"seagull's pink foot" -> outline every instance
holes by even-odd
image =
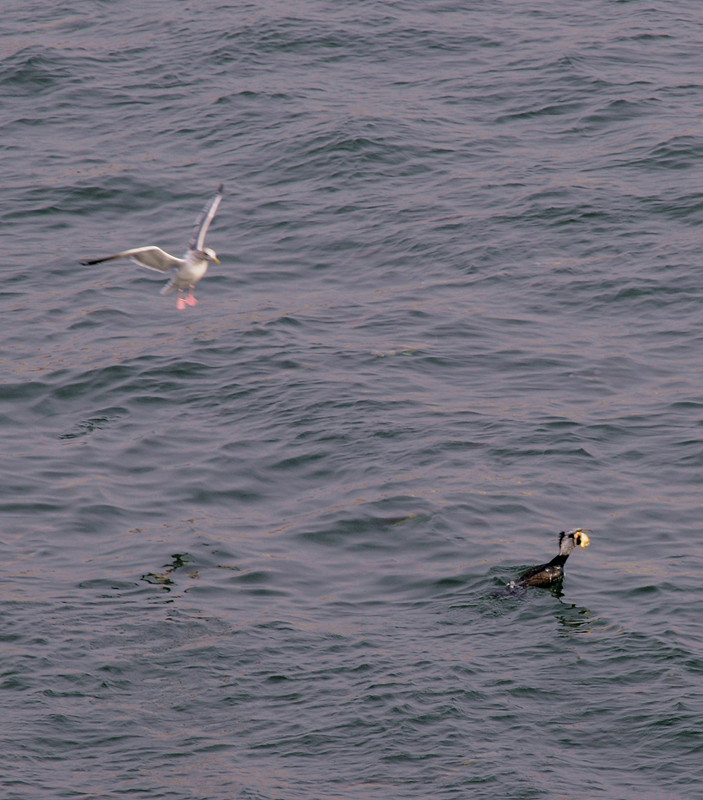
[[[199,301],[197,300],[193,294],[188,294],[185,298],[185,303],[186,303],[190,306],[194,306],[198,304]]]
[[[186,300],[181,296],[179,296],[177,300],[177,309],[180,310],[185,310],[186,308]]]

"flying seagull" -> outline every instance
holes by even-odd
[[[170,281],[161,289],[162,296],[171,293],[175,288],[178,292],[177,308],[183,311],[187,305],[194,306],[199,302],[194,295],[194,285],[205,276],[210,262],[220,263],[216,253],[212,248],[204,247],[204,241],[208,230],[223,197],[223,184],[220,184],[216,193],[205,206],[197,219],[192,237],[183,258],[173,256],[156,246],[148,246],[132,248],[106,257],[81,261],[81,265],[93,265],[116,259],[130,258],[139,265],[164,273],[171,273]],[[187,288],[188,294],[183,296]]]

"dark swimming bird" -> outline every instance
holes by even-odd
[[[590,538],[585,530],[578,528],[567,532],[562,531],[559,535],[559,554],[548,563],[533,567],[521,575],[516,581],[511,583],[512,587],[525,586],[543,587],[547,588],[561,581],[564,575],[564,564],[577,545],[584,549],[590,545]]]
[[[223,196],[223,185],[220,184],[216,193],[203,209],[195,224],[195,229],[183,258],[173,256],[156,246],[135,247],[110,256],[81,261],[81,265],[93,265],[112,260],[130,258],[140,265],[164,273],[170,273],[171,277],[160,293],[167,294],[176,289],[178,293],[177,308],[181,310],[199,303],[194,295],[194,286],[204,277],[210,262],[220,263],[216,253],[212,248],[204,247],[205,236],[218,209]],[[188,294],[183,296],[187,288]]]

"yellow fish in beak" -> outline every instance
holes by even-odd
[[[583,550],[590,545],[590,538],[585,531],[578,531],[574,537],[577,543]]]

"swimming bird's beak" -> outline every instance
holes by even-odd
[[[215,256],[214,256],[212,260],[217,263],[221,263],[219,259]]]
[[[581,531],[579,534],[579,540],[580,538],[579,544],[582,549],[584,549],[590,545],[590,538],[585,532]]]

